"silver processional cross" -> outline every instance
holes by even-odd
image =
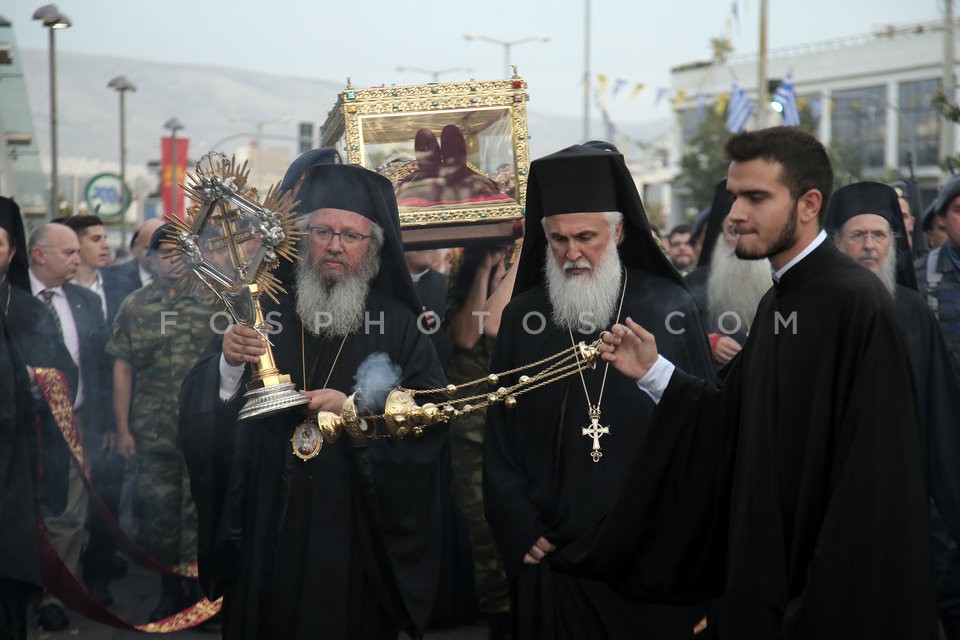
[[[600,437],[610,433],[608,426],[601,426],[599,422],[600,418],[600,413],[599,408],[591,408],[588,414],[590,418],[590,427],[582,427],[582,435],[593,438],[592,449],[590,455],[595,463],[599,462],[603,454],[600,445]]]

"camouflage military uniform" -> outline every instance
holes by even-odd
[[[450,439],[454,469],[454,498],[468,524],[474,566],[475,582],[480,611],[486,615],[509,612],[509,591],[501,559],[483,512],[482,481],[482,458],[485,412],[475,412],[451,422]],[[494,339],[483,336],[471,351],[456,348],[446,367],[448,382],[456,384],[487,376],[489,372],[489,365]]]
[[[166,288],[155,282],[127,296],[119,309],[107,347],[108,354],[131,363],[133,378],[133,390],[129,425],[136,444],[139,467],[138,489],[141,511],[140,542],[155,559],[166,565],[190,563],[197,559],[197,511],[190,494],[187,470],[177,436],[179,387],[213,334],[209,321],[216,308],[211,293]]]

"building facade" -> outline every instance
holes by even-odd
[[[680,159],[689,149],[689,141],[697,134],[706,110],[725,105],[735,79],[754,101],[754,113],[745,128],[751,129],[779,124],[783,117],[769,106],[770,92],[790,73],[802,114],[822,142],[849,163],[843,168],[850,173],[850,180],[889,180],[911,176],[908,157],[912,158],[913,172],[919,182],[924,202],[928,203],[949,173],[941,167],[946,157],[956,155],[956,125],[942,117],[932,100],[943,84],[946,29],[940,22],[890,26],[874,33],[769,51],[767,58],[767,86],[761,87],[763,96],[758,100],[758,55],[733,56],[721,61],[690,63],[671,70],[671,95],[678,96],[671,133],[671,178],[678,176]],[[685,221],[693,209],[704,204],[692,202],[688,193],[672,187],[669,197],[669,219],[674,223]]]

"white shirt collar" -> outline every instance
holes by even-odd
[[[103,291],[103,281],[102,270],[98,269],[96,278],[90,288],[93,292],[102,293]]]
[[[786,272],[797,264],[819,246],[828,238],[825,230],[821,230],[811,243],[806,246],[802,251],[784,266],[781,269],[773,271],[772,278],[774,282],[779,282]]]
[[[36,296],[41,292],[47,290],[53,291],[59,295],[65,295],[63,291],[62,286],[50,287],[45,286],[35,275],[32,269],[28,269],[32,295]]]
[[[416,284],[426,273],[430,271],[430,267],[428,267],[421,272],[416,274],[411,274],[412,281]]]
[[[145,269],[140,261],[138,261],[137,266],[140,279],[143,286],[145,286],[151,283],[153,279],[152,275],[149,271]]]

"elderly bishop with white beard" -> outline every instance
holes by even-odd
[[[592,529],[607,513],[642,442],[654,402],[637,391],[636,383],[603,363],[521,396],[515,408],[489,406],[484,441],[484,507],[510,582],[516,638],[689,638],[704,616],[703,607],[652,605],[627,601],[601,582],[554,573],[548,567],[555,552]],[[654,328],[660,345],[703,377],[712,378],[713,367],[699,312],[683,281],[653,241],[638,192],[621,154],[584,146],[575,146],[532,162],[526,202],[526,234],[511,301],[504,311],[490,367],[497,373],[530,364],[582,342],[590,343],[613,323],[630,318]],[[516,374],[500,378],[505,387],[516,383]]]

